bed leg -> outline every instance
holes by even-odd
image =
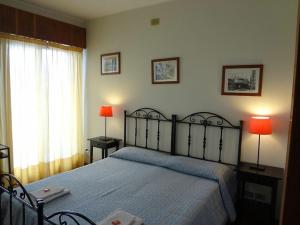
[[[44,215],[43,213],[44,201],[40,199],[37,200],[37,205],[38,221],[38,225],[43,225],[44,223]]]

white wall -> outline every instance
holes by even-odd
[[[98,116],[98,106],[105,104],[114,104],[115,117],[108,120],[108,132],[110,136],[123,137],[123,109],[132,110],[136,108],[146,106],[158,109],[167,114],[176,113],[180,116],[199,111],[209,111],[221,114],[233,122],[243,119],[247,121],[251,115],[264,114],[272,116],[273,120],[273,134],[269,136],[263,136],[261,144],[261,162],[265,164],[284,167],[287,147],[289,119],[291,102],[296,32],[297,8],[297,0],[179,0],[172,2],[126,12],[90,21],[87,24],[87,65],[88,137],[104,135],[104,120]],[[228,64],[264,64],[263,88],[261,97],[251,97],[221,96],[221,77],[222,65]],[[155,85],[151,84],[151,60],[157,58],[172,57],[181,57],[181,75],[179,84]],[[121,51],[122,75],[100,76],[100,54],[107,53]],[[248,134],[245,128],[242,155],[242,160],[255,162],[257,151],[257,136]],[[160,18],[161,22],[159,26],[150,27],[150,18]]]

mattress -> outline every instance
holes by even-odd
[[[114,153],[110,157],[71,171],[56,175],[28,185],[24,187],[30,192],[51,185],[62,186],[71,190],[71,194],[67,195],[48,203],[44,207],[44,214],[48,215],[61,210],[70,210],[82,213],[97,223],[118,208],[144,219],[144,225],[222,225],[235,220],[235,213],[232,196],[229,190],[234,172],[232,167],[221,164],[179,156],[172,156],[159,152],[131,147],[126,147]],[[8,224],[8,198],[2,196],[2,224]],[[15,202],[13,214],[15,225],[21,224],[21,205]],[[27,210],[26,217],[27,224],[37,224],[35,212]]]

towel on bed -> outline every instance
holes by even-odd
[[[50,187],[45,187],[29,193],[35,200],[40,199],[41,199],[45,202],[43,203],[47,203],[55,199],[70,193],[70,190],[63,187],[55,186],[48,186]]]
[[[142,219],[127,212],[118,209],[112,213],[106,218],[102,221],[98,223],[96,224],[98,225],[141,225],[143,224],[143,220]]]

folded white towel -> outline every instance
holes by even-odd
[[[56,186],[48,186],[43,188],[30,192],[31,195],[38,199],[42,199],[47,198],[49,197],[57,194],[64,191],[64,187]]]
[[[71,193],[69,189],[64,189],[63,192],[58,193],[55,195],[50,196],[50,197],[42,199],[44,200],[44,203],[47,203],[51,201],[61,197],[63,196]]]
[[[29,193],[35,200],[40,199],[41,199],[45,202],[43,203],[47,203],[55,199],[70,193],[70,190],[62,187],[54,186],[49,187],[44,188],[34,191],[33,191]]]
[[[110,214],[109,216],[99,223],[96,224],[98,225],[141,225],[143,224],[143,220],[142,219],[127,212],[117,209],[117,210]]]

